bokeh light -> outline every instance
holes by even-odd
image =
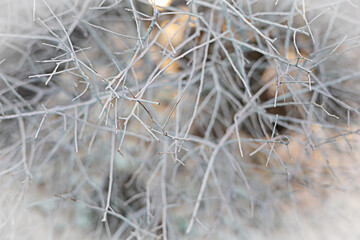
[[[155,4],[156,6],[165,7],[169,6],[171,4],[171,0],[148,0],[151,4]]]

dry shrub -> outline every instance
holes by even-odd
[[[0,232],[5,238],[32,239],[36,229],[51,236],[67,239],[79,238],[79,234],[94,239],[197,239],[201,238],[254,239],[276,234],[284,229],[296,235],[305,234],[291,215],[316,211],[333,192],[346,189],[344,182],[357,178],[351,169],[357,167],[356,152],[346,155],[358,144],[359,66],[356,60],[358,51],[359,24],[351,1],[325,1],[197,1],[175,1],[168,7],[158,8],[144,0],[116,1],[69,1],[34,1],[35,6],[29,6],[29,1],[3,4],[9,11],[5,14],[1,32],[0,99],[0,171],[4,193],[1,198]],[[42,229],[41,219],[47,219],[46,231]],[[39,222],[38,227],[26,228],[33,222]],[[28,219],[27,208],[36,215]]]

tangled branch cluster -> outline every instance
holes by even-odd
[[[0,113],[0,177],[6,179],[3,189],[19,188],[12,197],[1,195],[0,200],[4,206],[12,199],[8,213],[0,217],[5,229],[24,201],[53,219],[58,213],[72,220],[64,228],[68,230],[76,226],[95,229],[88,236],[110,236],[114,239],[136,238],[141,239],[178,239],[211,236],[216,239],[226,233],[248,239],[250,226],[262,231],[269,231],[282,221],[280,216],[290,208],[296,209],[298,192],[310,190],[317,192],[326,185],[334,185],[339,180],[323,146],[340,147],[332,142],[360,133],[355,124],[359,115],[359,65],[355,60],[359,45],[359,22],[350,13],[351,1],[311,3],[303,0],[256,1],[202,0],[175,1],[169,7],[161,8],[144,0],[114,1],[66,1],[61,4],[44,0],[34,2],[33,11],[14,15],[20,17],[1,32]],[[45,197],[30,195],[38,191],[45,192]]]

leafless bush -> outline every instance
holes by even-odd
[[[7,206],[1,215],[0,230],[6,239],[12,236],[27,238],[33,228],[17,234],[11,230],[25,225],[11,225],[21,208],[35,209],[55,224],[54,232],[65,239],[70,238],[72,229],[84,230],[89,238],[133,239],[198,239],[202,237],[217,239],[221,236],[238,239],[257,238],[256,231],[261,235],[270,233],[283,223],[282,215],[290,211],[297,212],[303,192],[310,192],[321,199],[326,188],[340,186],[338,172],[331,162],[335,157],[328,152],[345,151],[336,140],[343,139],[352,147],[352,136],[359,133],[357,126],[360,99],[358,83],[360,74],[357,60],[360,35],[355,6],[349,1],[266,1],[191,0],[187,2],[175,1],[169,7],[159,8],[145,0],[111,1],[70,0],[62,2],[33,0],[4,3],[5,13],[1,19],[0,112],[0,175],[4,180],[0,206]],[[69,222],[58,222],[57,216],[65,217]]]

